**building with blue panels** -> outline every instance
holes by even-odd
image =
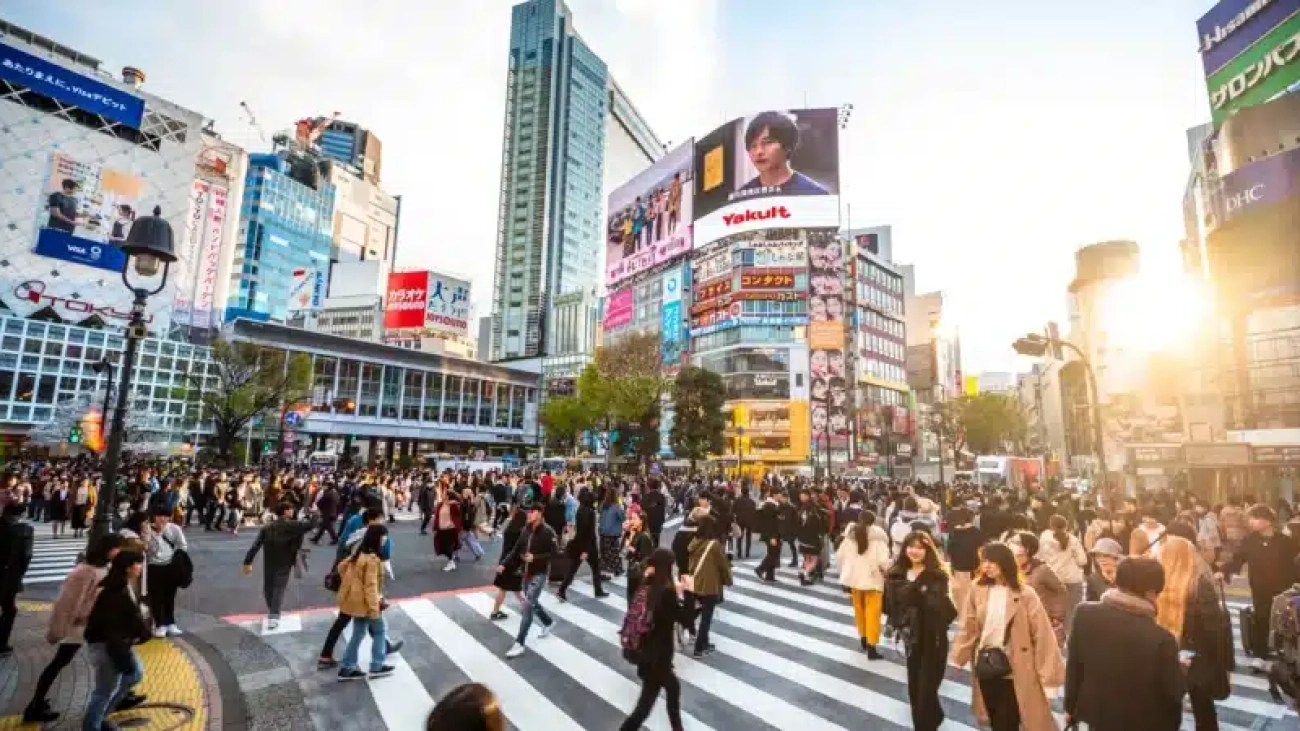
[[[226,322],[242,317],[254,320],[283,322],[287,319],[293,271],[297,269],[323,269],[328,272],[333,236],[334,189],[320,169],[319,161],[312,156],[284,152],[250,155],[240,216],[242,230],[233,259],[229,298],[226,308]]]
[[[530,0],[513,7],[507,83],[498,235],[495,268],[491,352],[491,360],[533,358],[549,354],[552,336],[546,315],[553,297],[598,287],[603,236],[602,210],[610,155],[631,155],[634,164],[617,164],[618,169],[638,170],[663,154],[663,147],[613,83],[603,60],[577,35],[571,11],[559,0]],[[629,117],[618,125],[610,124],[611,113]]]

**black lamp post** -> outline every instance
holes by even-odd
[[[108,416],[113,385],[114,370],[113,365],[106,356],[91,366],[95,374],[106,373],[105,392],[101,415],[101,438],[107,441],[109,434]]]
[[[123,283],[134,295],[131,318],[126,331],[126,347],[121,366],[117,394],[117,402],[108,439],[103,477],[99,490],[91,534],[92,542],[111,532],[111,512],[125,431],[125,417],[129,402],[134,362],[139,341],[146,336],[145,313],[147,299],[165,289],[171,264],[176,261],[173,232],[169,223],[160,217],[161,209],[155,206],[152,216],[145,216],[135,221],[122,248],[128,257],[122,272]],[[158,283],[150,289],[156,277]]]

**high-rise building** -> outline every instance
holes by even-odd
[[[242,236],[233,258],[229,300],[226,307],[226,321],[241,317],[257,320],[285,322],[289,317],[295,270],[306,270],[308,280],[317,281],[329,272],[333,232],[334,187],[322,173],[318,158],[301,151],[288,150],[273,154],[250,155],[241,210]]]
[[[316,143],[323,155],[352,167],[367,181],[377,184],[382,181],[382,145],[375,133],[355,123],[332,118],[322,131]],[[317,118],[313,123],[320,124],[325,118]]]
[[[561,0],[530,0],[513,7],[506,96],[500,202],[493,299],[492,360],[539,357],[548,353],[546,314],[553,296],[600,286],[600,253],[605,238],[602,214],[608,169],[634,171],[663,154],[662,146],[610,77],[606,64],[577,34],[571,12]]]

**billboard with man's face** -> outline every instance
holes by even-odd
[[[606,286],[611,287],[622,280],[689,252],[692,245],[692,222],[694,217],[692,176],[693,144],[687,141],[609,195],[606,231]]]
[[[52,155],[46,189],[43,194],[41,218],[34,250],[37,254],[111,271],[121,271],[127,260],[121,249],[138,214],[139,200],[143,190],[143,179],[133,174],[78,160],[58,152]]]
[[[839,226],[838,109],[825,108],[804,110],[771,110],[729,122],[695,143],[695,246],[702,247],[731,234],[774,227],[791,228]]]

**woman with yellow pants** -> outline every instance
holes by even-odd
[[[850,591],[853,603],[856,626],[863,648],[871,660],[882,657],[875,648],[880,639],[884,573],[891,564],[887,533],[875,524],[876,514],[863,510],[857,521],[845,527],[843,539],[836,553],[840,584]]]

